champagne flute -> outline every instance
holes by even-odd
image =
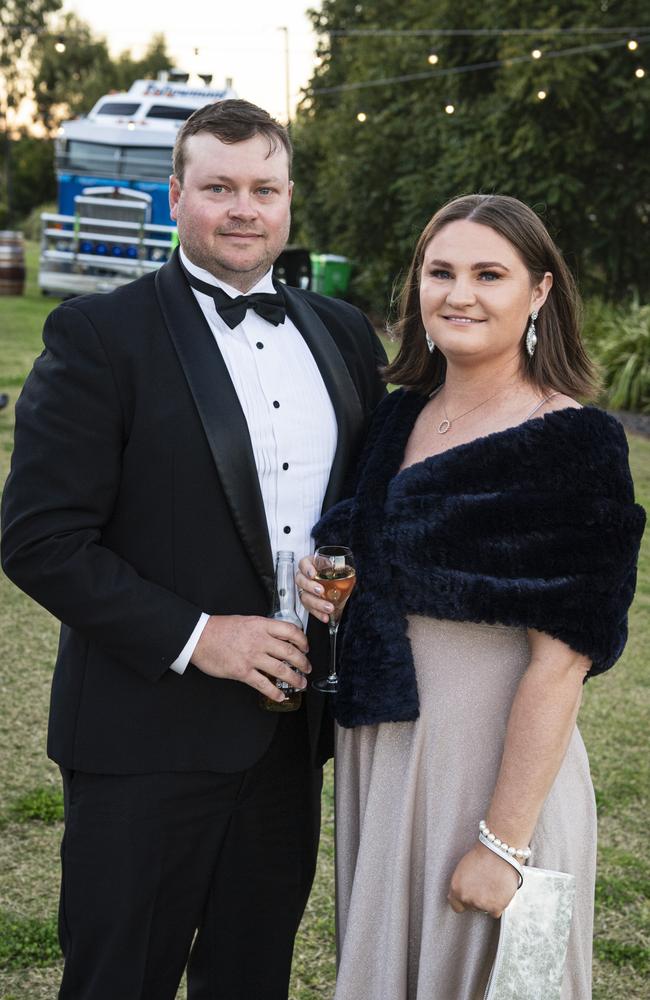
[[[338,679],[336,665],[336,647],[338,628],[344,607],[356,583],[356,574],[353,554],[349,548],[342,546],[322,546],[317,549],[313,559],[316,572],[316,579],[323,585],[324,591],[323,597],[335,607],[329,619],[330,663],[328,678],[313,683],[313,688],[321,693],[330,694],[336,693],[338,686]]]

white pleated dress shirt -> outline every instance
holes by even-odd
[[[337,425],[334,409],[314,358],[299,331],[288,316],[276,327],[249,308],[242,323],[231,330],[218,314],[213,298],[193,288],[193,293],[209,325],[227,368],[248,425],[265,512],[271,548],[274,554],[279,550],[293,550],[296,563],[312,549],[311,528],[319,518],[337,443]],[[208,619],[204,612],[171,670],[184,672]],[[220,287],[233,298],[242,293],[193,264],[181,250],[181,261],[189,272],[202,281]],[[249,292],[274,292],[271,269]],[[305,623],[307,615],[299,604],[299,613]]]

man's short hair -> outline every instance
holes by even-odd
[[[211,134],[224,143],[233,144],[261,135],[267,139],[269,144],[269,156],[283,146],[287,153],[290,177],[291,172],[293,149],[287,130],[264,110],[247,101],[236,98],[211,103],[197,110],[188,118],[178,132],[173,151],[173,172],[182,186],[186,160],[186,140],[191,136],[204,132]]]

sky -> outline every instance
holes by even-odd
[[[227,77],[231,77],[238,96],[258,104],[280,119],[286,120],[285,49],[285,33],[277,28],[288,27],[290,99],[292,114],[301,88],[309,78],[314,64],[316,39],[306,14],[307,7],[318,7],[318,0],[282,0],[273,4],[266,0],[233,0],[228,4],[203,0],[64,0],[63,9],[74,11],[91,26],[93,32],[106,38],[112,55],[129,48],[135,57],[142,54],[153,34],[163,32],[167,41],[167,49],[178,68],[197,73],[213,73],[213,86],[223,86]]]

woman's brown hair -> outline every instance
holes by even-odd
[[[445,380],[446,360],[439,350],[429,353],[420,311],[419,294],[420,279],[425,251],[431,239],[452,222],[466,220],[487,226],[504,238],[514,247],[529,273],[533,286],[541,281],[545,272],[552,272],[553,284],[536,322],[537,344],[533,357],[529,357],[525,347],[526,329],[522,330],[521,347],[522,372],[529,381],[543,391],[550,389],[589,400],[597,394],[599,386],[597,373],[585,350],[580,337],[581,305],[575,282],[562,256],[539,217],[521,201],[505,195],[469,195],[449,201],[431,219],[420,236],[404,283],[398,299],[398,319],[391,331],[401,344],[394,361],[382,370],[385,380],[428,395]]]

